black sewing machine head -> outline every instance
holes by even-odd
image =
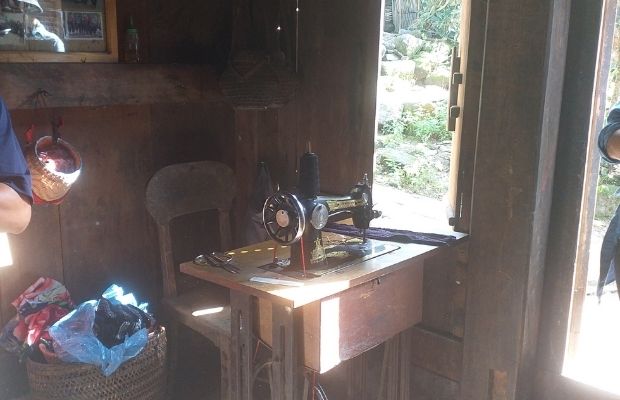
[[[266,200],[263,210],[264,225],[270,237],[280,244],[291,246],[291,265],[306,269],[325,265],[326,261],[325,250],[322,243],[321,230],[325,227],[329,220],[340,220],[351,217],[355,226],[365,232],[371,220],[379,215],[373,208],[371,188],[367,176],[353,187],[348,195],[340,196],[319,196],[319,178],[318,157],[313,153],[308,152],[301,157],[298,193],[279,191]]]

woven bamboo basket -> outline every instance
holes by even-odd
[[[294,73],[287,68],[284,62],[275,60],[262,51],[241,50],[236,52],[229,66],[220,77],[219,84],[223,94],[230,102],[235,109],[256,109],[260,110],[281,107],[288,103],[294,96],[298,84],[298,80]]]
[[[98,368],[92,365],[63,363],[59,364],[43,364],[28,360],[26,365],[32,400],[164,400],[166,391],[166,342],[167,344],[165,331],[162,327],[158,332],[149,335],[149,341],[146,347],[139,355],[125,363],[109,377],[105,377]]]
[[[67,194],[69,190],[80,174],[82,165],[82,161],[78,152],[67,142],[59,138],[57,144],[66,149],[73,159],[76,168],[74,172],[66,173],[56,171],[43,161],[40,156],[40,152],[51,146],[53,140],[51,136],[44,136],[39,139],[26,150],[25,157],[32,176],[32,188],[36,203],[49,203],[56,204],[60,203]]]

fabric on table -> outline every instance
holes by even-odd
[[[436,246],[448,245],[456,241],[456,237],[451,235],[447,235],[431,233],[413,232],[413,231],[383,228],[378,228],[372,227],[366,230],[366,237],[370,239],[380,240],[384,240],[402,243],[411,243]],[[322,231],[346,235],[346,236],[363,237],[362,233],[359,229],[352,225],[329,223]]]

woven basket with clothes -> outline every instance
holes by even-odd
[[[32,399],[37,400],[164,400],[166,391],[167,343],[165,329],[160,330],[150,334],[148,343],[144,350],[137,356],[124,364],[109,377],[105,377],[97,367],[92,365],[63,363],[59,364],[44,364],[29,360],[26,364]]]

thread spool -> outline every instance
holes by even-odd
[[[319,170],[318,155],[308,152],[303,154],[300,160],[299,183],[299,190],[303,198],[312,198],[317,197],[320,191]]]

